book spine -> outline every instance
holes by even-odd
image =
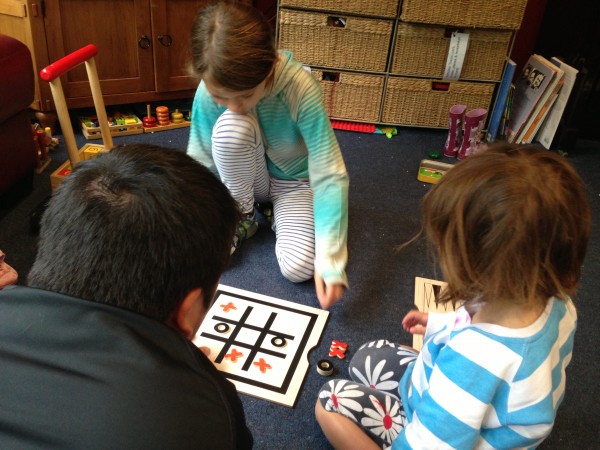
[[[516,70],[516,63],[509,59],[506,63],[501,83],[499,87],[495,106],[490,119],[490,123],[488,129],[488,137],[487,135],[488,142],[494,142],[498,134],[499,127],[505,110],[507,99],[514,74]]]

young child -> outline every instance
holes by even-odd
[[[582,181],[565,159],[551,152],[503,145],[494,146],[459,163],[426,195],[423,205],[424,232],[438,255],[440,266],[448,284],[439,301],[463,303],[455,312],[444,314],[409,312],[402,321],[403,328],[410,333],[424,334],[424,345],[420,353],[383,340],[369,343],[357,350],[350,364],[350,374],[354,381],[332,380],[322,387],[316,406],[316,417],[326,436],[335,448],[391,448],[395,449],[472,448],[532,448],[540,444],[549,434],[565,391],[565,369],[571,358],[577,315],[570,297],[576,290],[591,228],[591,217]]]
[[[188,153],[219,175],[236,200],[244,216],[235,239],[232,252],[258,229],[254,203],[273,202],[272,227],[276,234],[276,254],[282,275],[294,282],[302,282],[314,277],[318,299],[323,308],[329,308],[340,299],[346,287],[348,176],[340,150],[322,101],[322,94],[318,83],[289,52],[276,50],[271,29],[259,11],[240,2],[218,2],[200,10],[194,24],[192,35],[192,57],[193,71],[201,80],[194,100]]]

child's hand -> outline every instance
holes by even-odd
[[[421,312],[417,310],[412,310],[402,319],[402,325],[404,330],[412,334],[424,335],[426,328],[428,320],[428,314]]]
[[[327,285],[319,274],[315,271],[314,277],[317,296],[320,304],[323,309],[328,309],[338,302],[341,298],[345,290],[345,286],[341,284],[335,284]]]

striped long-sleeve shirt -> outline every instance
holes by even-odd
[[[257,104],[254,111],[258,119],[263,135],[269,173],[273,177],[286,180],[309,180],[313,193],[315,228],[315,269],[327,283],[347,283],[345,270],[347,261],[348,176],[339,146],[323,104],[321,89],[316,81],[289,52],[281,51],[275,71],[273,88]],[[217,174],[211,151],[211,138],[213,126],[225,109],[211,98],[202,81],[196,93],[192,111],[192,122],[187,152]]]
[[[540,318],[526,328],[514,329],[488,324],[455,325],[456,314],[429,314],[425,344],[419,357],[402,378],[399,389],[407,416],[408,424],[393,443],[393,449],[419,448],[455,449],[500,449],[535,448],[551,431],[558,408],[563,398],[565,386],[565,369],[571,358],[577,316],[572,302],[551,298]]]

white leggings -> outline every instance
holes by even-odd
[[[243,213],[252,213],[255,201],[272,201],[274,218],[272,227],[276,234],[276,256],[283,276],[293,282],[301,282],[313,278],[315,251],[313,197],[310,185],[307,181],[283,180],[270,177],[267,170],[265,152],[261,130],[256,117],[251,114],[243,115],[226,110],[218,119],[213,129],[212,138],[212,155],[222,181],[228,188]]]

